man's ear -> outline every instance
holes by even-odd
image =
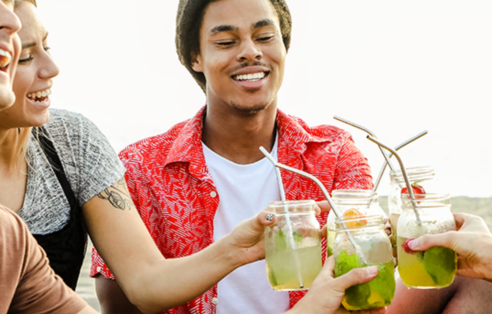
[[[192,61],[191,65],[192,69],[196,72],[203,72],[203,64],[202,60],[201,55],[198,54],[198,55],[192,57]]]

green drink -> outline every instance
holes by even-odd
[[[418,288],[422,289],[431,288],[440,288],[450,286],[454,279],[457,269],[457,257],[455,252],[449,248],[439,247],[434,247],[426,251],[418,252],[411,251],[408,247],[408,243],[409,239],[398,237],[398,247],[404,248],[398,253],[399,263],[399,272],[402,280],[408,288]]]
[[[415,206],[415,210],[407,197],[403,197],[403,211],[398,221],[398,238],[397,242],[398,256],[398,269],[402,280],[405,285],[410,288],[425,289],[442,288],[451,285],[455,277],[457,269],[457,255],[453,250],[442,247],[434,247],[426,251],[419,252],[413,251],[409,248],[408,243],[411,240],[427,234],[437,234],[442,233],[456,229],[454,218],[450,210],[449,195],[430,194],[426,194],[425,197],[418,199]],[[419,224],[414,210],[418,211],[420,222]]]
[[[362,266],[359,256],[355,253],[350,255],[344,250],[337,257],[335,267],[335,277],[348,273],[351,269],[372,266],[378,266],[379,272],[376,278],[369,282],[362,284],[358,284],[347,289],[343,298],[342,304],[346,310],[358,310],[383,307],[391,304],[395,292],[394,265],[392,260],[382,264],[370,264]]]
[[[391,304],[395,291],[394,262],[391,243],[384,229],[383,216],[366,216],[361,218],[344,218],[336,220],[336,236],[334,246],[334,255],[336,256],[335,269],[335,277],[341,276],[347,273],[352,269],[373,266],[377,266],[379,270],[377,277],[367,283],[355,285],[346,290],[341,304],[348,310],[359,310],[383,307]]]
[[[322,267],[321,252],[320,226],[315,216],[315,201],[290,201],[288,202],[271,202],[269,206],[268,210],[277,214],[277,224],[265,228],[265,249],[266,269],[267,277],[272,287],[276,291],[284,291],[308,289],[316,277],[320,272]]]

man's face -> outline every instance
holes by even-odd
[[[193,63],[193,69],[198,72],[203,72],[207,81],[206,89],[208,104],[213,105],[217,104],[231,106],[237,110],[249,113],[263,110],[276,101],[277,93],[282,83],[286,53],[281,34],[278,17],[274,8],[269,0],[222,0],[210,4],[206,9],[200,33],[200,53]]]
[[[20,22],[16,15],[13,12],[13,1],[0,1],[0,110],[4,109],[10,106],[14,103],[15,97],[12,88],[12,84],[19,55],[20,49],[20,41],[17,35],[17,32],[20,28]]]

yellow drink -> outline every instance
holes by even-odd
[[[289,249],[280,251],[273,251],[268,253],[266,257],[266,265],[267,277],[271,285],[275,291],[283,291],[304,289],[308,289],[321,270],[322,265],[321,260],[321,244],[314,246],[301,248],[293,250]],[[302,279],[302,287],[299,281],[299,273]],[[299,262],[299,270],[296,264],[296,258]]]
[[[456,253],[450,249],[442,247],[435,247],[423,252],[412,252],[408,253],[403,246],[408,240],[398,236],[398,267],[401,278],[405,285],[410,288],[428,289],[437,288],[441,288],[449,286],[454,280],[457,268],[457,260]]]

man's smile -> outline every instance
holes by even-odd
[[[264,78],[264,77],[269,74],[265,72],[259,72],[255,73],[249,74],[244,74],[240,75],[232,76],[233,79],[237,81],[244,81],[255,82],[260,80]]]

